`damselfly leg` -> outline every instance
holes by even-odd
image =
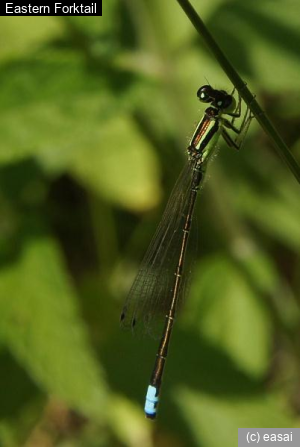
[[[242,116],[242,99],[240,94],[238,92],[238,99],[237,106],[234,112],[230,113],[230,112],[223,114],[231,117],[231,120],[227,119],[223,117],[221,118],[223,126],[221,134],[227,145],[236,149],[239,150],[244,142],[248,130],[251,122],[254,116],[251,112],[250,108],[247,106],[244,114],[242,120],[238,128],[235,124],[236,120]],[[234,138],[230,135],[226,129],[228,129],[236,134],[236,137]],[[236,90],[234,88],[233,92]]]

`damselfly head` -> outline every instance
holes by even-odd
[[[197,94],[198,99],[202,102],[208,103],[213,101],[214,100],[214,96],[215,90],[209,85],[204,85],[198,89]]]
[[[221,110],[235,108],[235,101],[232,95],[228,94],[226,91],[213,89],[210,85],[205,85],[201,87],[197,92],[197,96],[200,101],[206,103],[210,103],[214,107]]]

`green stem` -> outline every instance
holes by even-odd
[[[238,91],[263,129],[273,142],[280,156],[286,163],[300,184],[300,167],[291,152],[269,119],[259,105],[252,94],[247,87],[247,85],[238,74],[212,36],[195,10],[188,0],[176,0],[180,5],[198,32],[202,37],[232,83]]]

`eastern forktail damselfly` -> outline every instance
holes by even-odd
[[[145,256],[125,303],[121,316],[121,325],[126,328],[130,328],[136,331],[141,329],[145,332],[153,335],[160,326],[159,323],[163,323],[162,335],[147,393],[145,407],[145,413],[148,418],[154,419],[156,415],[162,378],[176,313],[183,298],[185,287],[185,278],[188,274],[185,264],[187,248],[197,194],[208,164],[215,151],[220,134],[229,146],[239,149],[253,117],[248,107],[239,127],[234,126],[235,120],[241,116],[241,99],[240,95],[237,105],[233,93],[229,94],[222,90],[215,90],[209,85],[204,85],[197,92],[198,98],[201,102],[211,104],[205,111],[202,119],[198,124],[187,149],[188,162],[182,171],[173,190],[160,223]],[[236,135],[236,139],[232,138],[227,129],[232,130]]]

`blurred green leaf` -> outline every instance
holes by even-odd
[[[245,273],[251,281],[251,285],[256,287],[254,288],[262,294],[272,294],[278,286],[278,278],[275,266],[271,259],[257,247],[251,246],[250,240],[248,245],[246,241],[240,240],[242,241],[237,240],[235,246],[235,253],[237,257],[238,266],[245,269]]]
[[[271,334],[269,317],[265,309],[259,301],[248,282],[237,266],[222,255],[210,257],[199,264],[194,274],[194,281],[191,293],[193,303],[190,311],[193,315],[193,322],[198,326],[200,331],[213,343],[219,346],[244,370],[253,375],[259,375],[264,373],[268,365],[271,345]]]
[[[106,389],[102,373],[90,348],[85,328],[79,316],[74,292],[67,276],[64,272],[64,266],[57,247],[53,240],[48,237],[35,237],[26,241],[19,259],[3,268],[0,273],[0,335],[1,341],[9,347],[14,355],[30,374],[45,390],[62,398],[71,405],[85,414],[95,417],[101,415],[106,397]]]
[[[99,131],[99,144],[96,142],[77,154],[71,169],[82,183],[98,192],[109,200],[136,211],[141,211],[152,208],[158,201],[160,197],[160,191],[158,185],[158,167],[149,145],[135,126],[132,120],[121,116],[115,116],[114,120],[109,120]]]
[[[108,115],[110,96],[107,91],[101,90],[101,84],[97,78],[91,75],[88,81],[84,67],[79,57],[69,53],[61,57],[46,56],[40,60],[34,60],[8,64],[0,69],[0,94],[1,102],[0,111],[1,121],[0,130],[2,137],[1,143],[6,149],[1,151],[0,162],[9,162],[49,151],[53,152],[53,158],[60,156],[62,160],[67,159],[86,142],[91,141],[94,137],[92,130],[99,115],[105,109]]]
[[[142,445],[145,447],[152,447],[153,445],[151,437],[151,429],[139,407],[135,404],[128,400],[118,396],[111,396],[110,407],[109,406],[108,418],[115,434],[121,444],[134,447]]]
[[[254,222],[258,226],[262,228],[267,235],[271,234],[277,239],[288,245],[291,249],[300,248],[300,206],[297,191],[289,186],[289,179],[285,178],[287,174],[285,172],[281,180],[277,175],[275,190],[267,190],[263,191],[254,184],[241,182],[239,188],[239,193],[235,198],[240,210]]]
[[[267,427],[274,428],[279,427],[288,428],[296,425],[296,421],[290,416],[285,413],[283,406],[280,405],[279,399],[271,395],[250,395],[243,397],[230,397],[222,398],[197,392],[195,390],[179,389],[177,392],[176,399],[180,405],[183,417],[185,418],[194,436],[196,445],[202,445],[206,447],[231,447],[238,444],[238,427]]]
[[[33,155],[44,156],[52,168],[64,167],[76,152],[95,142],[98,138],[99,124],[123,109],[128,111],[136,99],[136,92],[139,88],[139,83],[136,90],[125,89],[122,93],[118,92],[112,93],[105,77],[108,68],[89,70],[80,55],[73,52],[52,52],[48,50],[41,55],[32,59],[9,63],[0,68],[0,122],[1,144],[5,149],[0,151],[0,163],[15,161]],[[122,73],[110,72],[109,82],[113,83],[122,77]],[[123,76],[123,84],[127,77]]]
[[[15,17],[3,16],[0,19],[0,38],[1,42],[0,53],[0,60],[19,58],[24,58],[24,56],[29,55],[52,38],[62,33],[62,25],[60,21],[52,17],[35,17],[31,16],[23,17],[13,16]]]
[[[121,97],[114,98],[94,74],[88,75],[79,59],[69,54],[69,59],[59,60],[51,57],[35,62],[24,62],[17,71],[11,64],[2,71],[2,87],[0,87],[0,98],[2,95],[2,116],[0,130],[6,150],[1,152],[0,161],[4,162],[15,161],[31,155],[37,156],[41,164],[47,169],[55,172],[66,169],[70,166],[80,179],[106,198],[134,210],[143,210],[153,207],[159,200],[158,176],[156,163],[148,144],[130,119],[114,117],[113,121],[108,118],[123,106],[127,107]],[[128,171],[130,174],[128,183]]]

